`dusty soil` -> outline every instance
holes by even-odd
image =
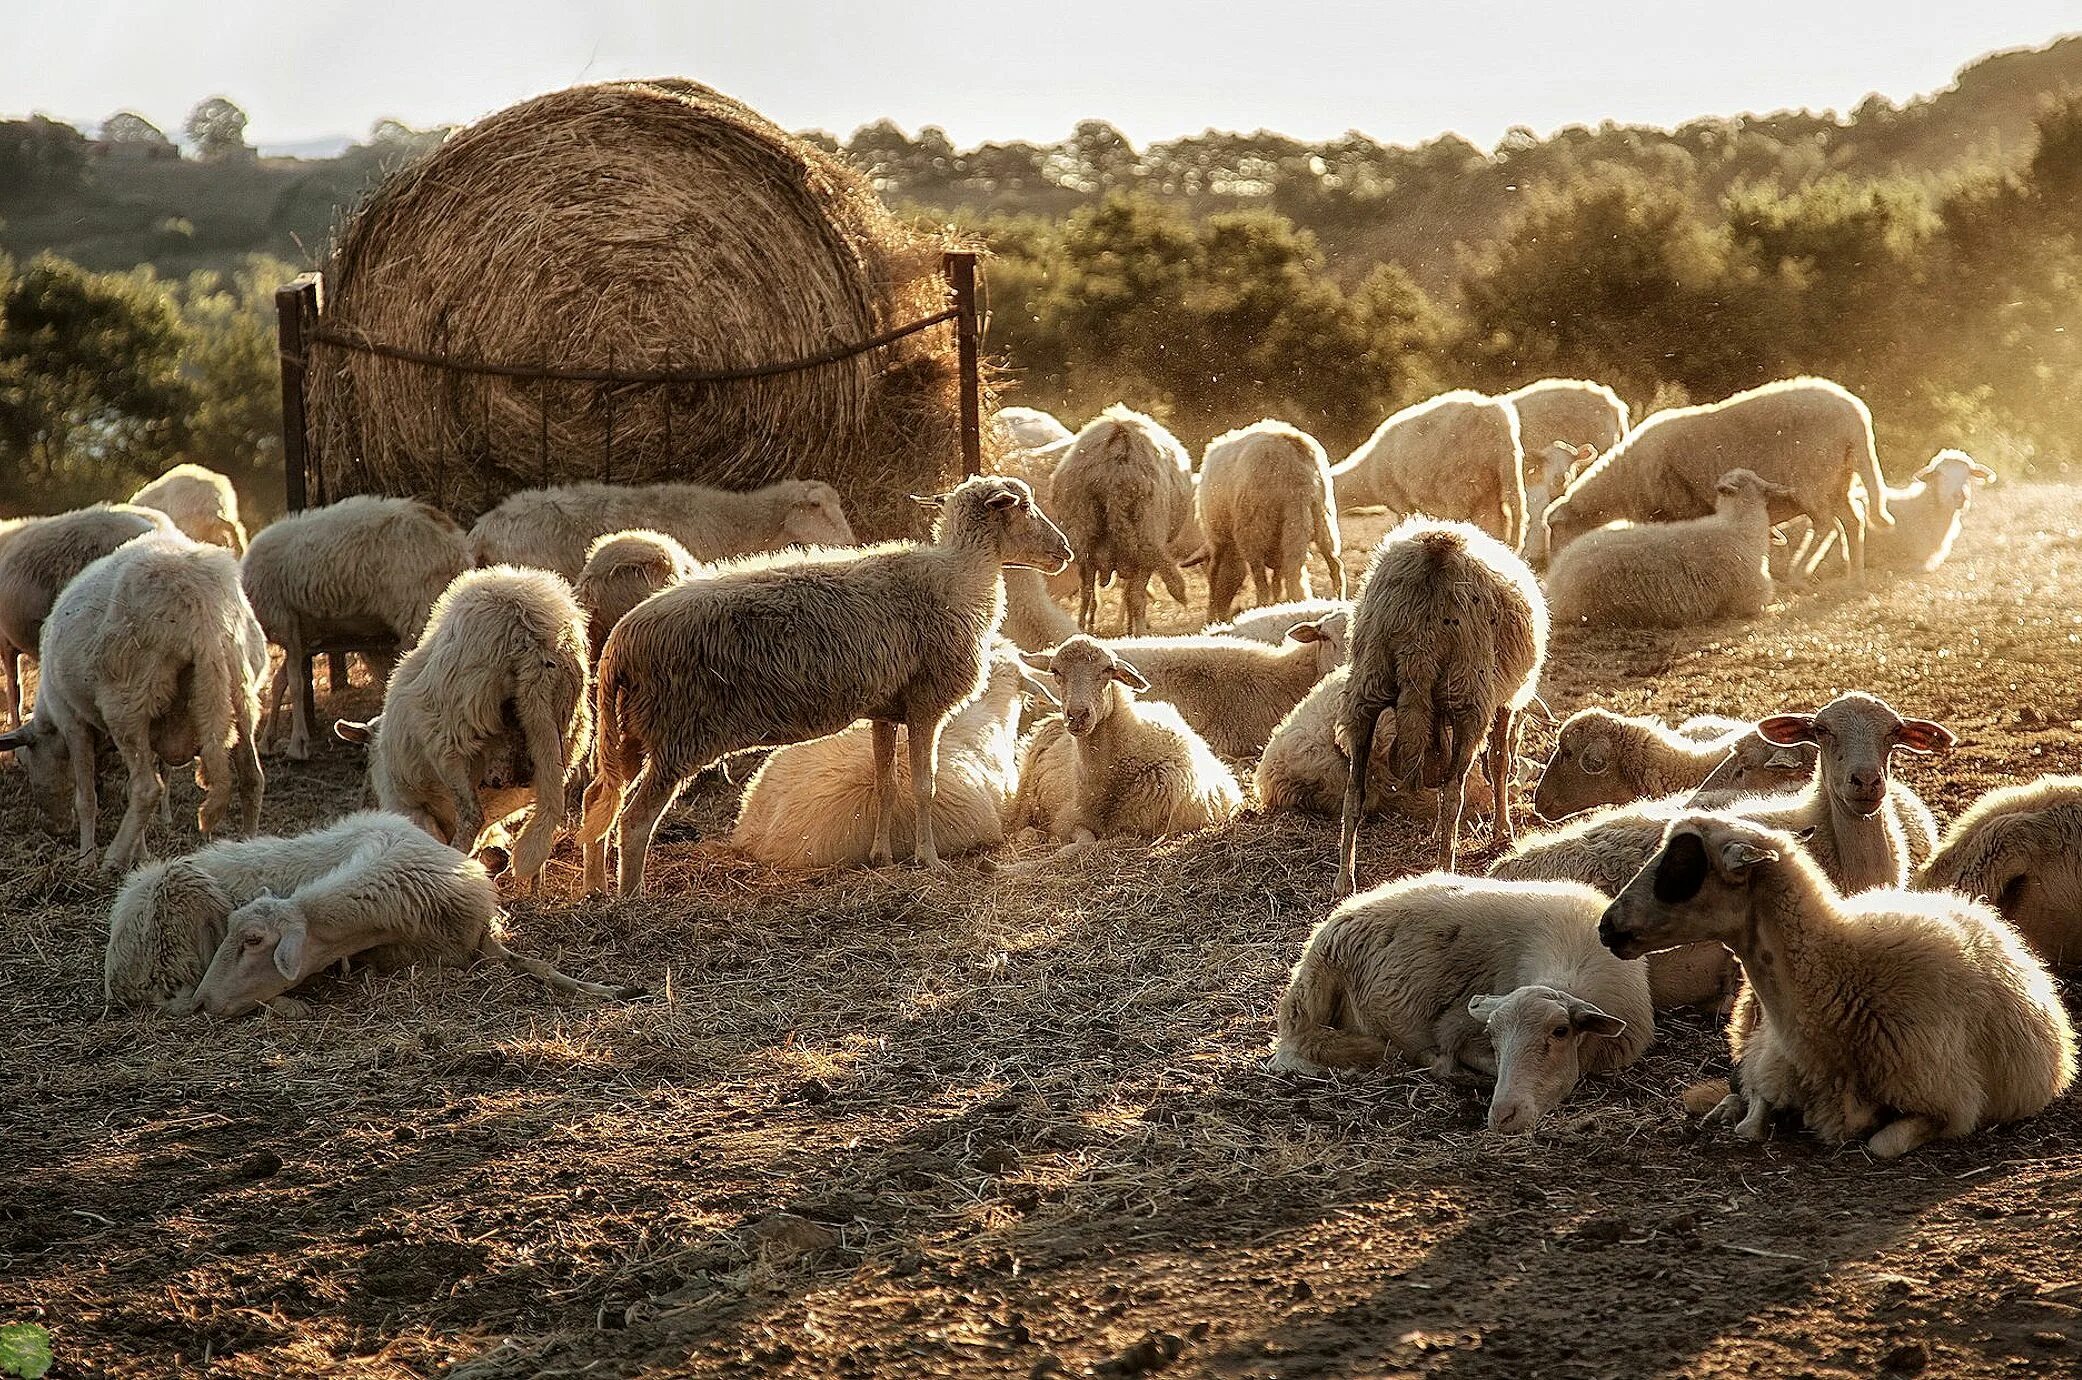
[[[0,997],[7,1019],[0,1124],[0,1318],[47,1324],[65,1376],[1135,1375],[1304,1376],[1972,1375],[2072,1373],[2082,1364],[2082,1110],[2071,1097],[2038,1119],[1880,1165],[1795,1138],[1756,1147],[1698,1133],[1676,1096],[1723,1061],[1710,1020],[1675,1017],[1634,1070],[1582,1092],[1532,1139],[1488,1138],[1478,1097],[1411,1072],[1317,1081],[1268,1071],[1272,1006],[1310,925],[1326,910],[1333,836],[1327,821],[1253,817],[1213,835],[1103,852],[1068,871],[1019,880],[963,864],[939,881],[905,868],[803,879],[767,873],[697,846],[729,817],[728,788],[707,786],[662,848],[653,896],[637,904],[516,902],[514,942],[583,974],[642,980],[657,995],[637,1005],[561,1005],[502,970],[359,977],[317,989],[312,1018],[216,1024],[103,1012],[97,943],[110,888],[75,877],[10,772],[0,772]],[[1940,575],[1805,596],[1754,623],[1674,636],[1562,634],[1547,692],[1553,705],[1755,714],[1867,688],[1962,735],[1956,753],[1905,772],[1945,818],[1995,783],[2082,765],[2082,489],[1996,489]],[[271,758],[266,823],[287,832],[357,804],[360,761],[336,743],[308,766]],[[1365,842],[1368,880],[1414,871],[1427,855],[1415,830],[1383,824]],[[563,854],[551,890],[566,895],[576,874]]]

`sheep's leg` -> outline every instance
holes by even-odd
[[[1275,601],[1271,592],[1273,587],[1268,568],[1260,564],[1254,559],[1248,567],[1253,586],[1255,606],[1263,607]]]
[[[77,863],[82,868],[90,868],[96,860],[96,830],[98,810],[96,744],[91,730],[76,723],[63,732],[74,778],[74,805],[78,826],[79,848]]]
[[[214,732],[205,732],[202,737],[198,781],[203,786],[204,795],[197,812],[197,827],[206,836],[215,834],[229,815],[235,792],[229,751]],[[171,798],[169,793],[162,796],[162,801]]]
[[[1862,581],[1865,573],[1865,535],[1866,523],[1864,515],[1846,494],[1838,499],[1836,523],[1845,543],[1845,556],[1850,578],[1854,581]]]
[[[300,640],[293,640],[286,650],[292,680],[291,729],[286,753],[294,760],[308,760],[311,750],[312,723],[316,713],[311,658]]]
[[[876,795],[876,833],[870,856],[870,864],[877,867],[888,866],[893,860],[892,839],[895,798],[895,774],[894,770],[896,725],[892,722],[877,719],[871,721],[871,739],[875,773]]]
[[[328,689],[329,697],[335,697],[347,691],[351,686],[350,668],[348,655],[343,652],[333,652],[328,654]]]
[[[117,835],[101,861],[103,870],[112,872],[126,871],[141,849],[144,836],[165,788],[148,737],[141,741],[127,734],[117,738],[117,746],[129,776],[128,803]]]
[[[1125,631],[1128,636],[1146,635],[1149,629],[1148,610],[1149,597],[1148,576],[1147,572],[1136,572],[1122,577],[1121,584],[1125,616]]]
[[[566,770],[562,730],[547,705],[540,705],[535,712],[524,715],[523,730],[526,739],[534,785],[528,820],[514,840],[510,871],[523,882],[532,882],[545,864],[563,824]],[[470,801],[481,808],[481,801],[473,789]]]
[[[231,750],[231,762],[240,809],[241,832],[248,837],[258,832],[265,780],[257,749],[254,723],[251,717],[242,711],[239,717],[237,738]]]
[[[1080,631],[1088,633],[1095,629],[1097,608],[1096,573],[1090,561],[1079,561],[1078,566],[1080,597],[1079,602],[1078,625]]]
[[[585,787],[579,836],[583,865],[583,889],[587,892],[603,892],[606,888],[606,837],[611,828],[623,795],[622,783],[608,772],[599,772]]]
[[[624,799],[618,822],[619,893],[624,899],[641,894],[646,854],[658,822],[679,791],[681,780],[677,774],[663,770],[657,758],[647,760],[630,784]]]
[[[4,661],[8,721],[7,726],[10,730],[21,724],[21,677],[20,666],[21,650],[10,645],[0,644],[0,661]]]
[[[1758,1141],[1767,1138],[1769,1131],[1769,1120],[1775,1108],[1771,1101],[1759,1093],[1747,1092],[1747,1110],[1735,1127],[1736,1133],[1747,1139]]]
[[[1209,623],[1225,621],[1233,616],[1234,606],[1244,580],[1242,557],[1232,546],[1225,545],[1217,548],[1208,566],[1209,589],[1207,610]]]
[[[1335,891],[1336,896],[1350,896],[1356,888],[1356,855],[1367,780],[1378,719],[1377,714],[1362,714],[1348,721],[1347,734],[1349,755],[1347,780],[1341,820],[1338,874]]]
[[[1909,1115],[1900,1118],[1883,1127],[1871,1137],[1868,1146],[1872,1154],[1881,1159],[1895,1159],[1932,1140],[1942,1128],[1938,1119],[1924,1115]]]
[[[1514,760],[1512,723],[1513,712],[1507,707],[1498,710],[1492,722],[1487,743],[1490,782],[1493,796],[1493,839],[1499,843],[1508,844],[1514,841],[1507,789],[1511,779]]]
[[[290,681],[290,663],[287,654],[276,669],[270,680],[267,698],[260,724],[261,741],[272,747],[280,727],[280,718],[285,694]]]
[[[1743,1118],[1747,1105],[1745,1095],[1738,1091],[1731,1091],[1703,1117],[1703,1124],[1707,1126],[1730,1125],[1736,1124]]]
[[[916,841],[914,856],[917,862],[928,869],[938,870],[941,864],[936,848],[933,814],[935,796],[938,743],[945,716],[935,714],[928,719],[913,717],[907,721],[906,731],[913,800],[916,813]]]
[[[1466,782],[1480,735],[1468,724],[1456,723],[1452,730],[1452,752],[1444,782],[1440,790],[1438,824],[1440,832],[1438,866],[1440,870],[1450,872],[1456,870],[1458,837],[1465,816]]]

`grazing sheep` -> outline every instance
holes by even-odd
[[[369,779],[381,808],[403,815],[441,841],[473,854],[485,825],[531,803],[530,818],[513,843],[509,874],[531,884],[547,859],[562,823],[566,782],[589,734],[585,618],[565,581],[547,571],[501,566],[462,573],[437,601],[419,642],[399,664],[389,682],[381,717],[373,726],[342,722],[335,727],[341,738],[370,743]],[[486,771],[511,756],[526,762],[525,780],[481,798]]]
[[[1913,878],[1914,889],[1955,892],[1987,901],[1995,907],[2042,960],[2058,969],[2082,965],[2082,845],[2082,776],[2044,776],[2032,781],[1987,792],[1952,824],[1939,847]]]
[[[1574,713],[1564,722],[1533,799],[1534,812],[1553,822],[1588,810],[1698,790],[1744,740],[1753,740],[1765,750],[1759,765],[1767,773],[1727,788],[1754,794],[1800,789],[1811,773],[1813,750],[1765,743],[1752,724],[1737,720],[1710,722],[1704,735],[1669,729],[1659,719],[1623,716],[1594,706]]]
[[[1203,629],[1204,634],[1246,638],[1275,645],[1284,641],[1290,628],[1304,622],[1312,622],[1333,614],[1351,615],[1355,607],[1348,598],[1310,599],[1267,605],[1240,615],[1229,621],[1210,625]]]
[[[1055,471],[1048,505],[1077,554],[1080,589],[1079,629],[1089,632],[1097,625],[1097,588],[1117,576],[1121,579],[1126,633],[1134,636],[1148,631],[1148,579],[1158,575],[1174,599],[1183,605],[1187,595],[1173,544],[1186,540],[1194,519],[1194,493],[1189,456],[1177,439],[1151,418],[1117,404],[1086,425]]]
[[[1057,645],[1078,632],[1076,621],[1051,597],[1047,579],[1039,571],[1025,568],[1009,568],[1004,571],[1005,614],[1001,630],[1003,635],[1023,650],[1040,650]]]
[[[1728,1027],[1737,1087],[1709,1117],[1709,1122],[1739,1121],[1738,1133],[1760,1140],[1774,1110],[1797,1110],[1808,1128],[1833,1145],[1865,1136],[1871,1154],[1890,1160],[1929,1141],[2033,1116],[2070,1087],[2076,1072],[2075,1036],[2049,974],[1990,907],[1961,895],[1881,889],[1845,899],[1793,836],[1740,818],[1693,814],[1673,820],[1657,853],[1603,914],[1599,933],[1612,952],[1626,959],[1679,945],[1715,942],[1739,955],[1747,982]]]
[[[731,838],[732,846],[761,862],[777,867],[816,868],[866,864],[874,843],[877,789],[870,728],[858,723],[840,733],[779,749],[761,766],[748,785]],[[1004,822],[1018,784],[1019,721],[1026,676],[1015,651],[1001,644],[994,656],[982,693],[950,716],[942,733],[933,808],[935,846],[949,856],[996,846],[1004,841]],[[892,822],[892,847],[898,855],[908,854],[916,841],[911,823],[899,810]],[[909,790],[908,763],[896,764],[898,793]]]
[[[1522,554],[1535,568],[1544,567],[1549,557],[1546,525],[1540,518],[1549,505],[1596,456],[1597,452],[1589,446],[1573,447],[1555,441],[1543,448],[1525,450],[1527,532],[1520,548]]]
[[[1575,449],[1588,446],[1594,454],[1609,450],[1627,434],[1630,420],[1629,406],[1610,388],[1597,382],[1547,377],[1501,395],[1519,415],[1523,451],[1529,457],[1557,443]]]
[[[133,540],[91,564],[66,586],[43,626],[40,689],[34,712],[24,725],[0,736],[0,750],[14,749],[53,824],[62,824],[62,784],[69,773],[83,868],[96,860],[96,760],[101,742],[113,743],[128,773],[128,803],[118,833],[101,860],[104,870],[121,872],[136,862],[165,791],[160,764],[182,764],[200,756],[197,780],[205,790],[197,827],[209,835],[229,817],[235,792],[244,833],[257,829],[264,780],[255,749],[258,683],[266,672],[266,643],[239,587],[236,560],[226,551],[165,531]]]
[[[1115,836],[1150,838],[1196,830],[1231,818],[1243,804],[1237,780],[1173,705],[1135,698],[1151,687],[1135,667],[1089,636],[1078,635],[1051,652],[1021,654],[1024,664],[1055,676],[1063,711],[1039,724],[1026,746],[1014,819],[1069,845]]]
[[[1528,519],[1518,414],[1508,402],[1464,389],[1440,395],[1391,415],[1354,454],[1331,471],[1337,509],[1381,504],[1400,515],[1470,522],[1511,548],[1520,546]]]
[[[1340,666],[1325,676],[1273,730],[1255,769],[1254,786],[1258,806],[1264,810],[1286,809],[1335,818],[1341,810],[1349,776],[1348,758],[1336,739],[1343,713],[1348,666]],[[1376,736],[1362,813],[1372,819],[1395,813],[1415,819],[1434,819],[1438,811],[1438,791],[1397,789],[1388,766],[1389,738]],[[1492,812],[1494,805],[1487,782],[1478,772],[1469,783],[1468,804],[1479,814]]]
[[[444,513],[416,500],[362,495],[287,516],[253,535],[241,565],[241,580],[268,639],[286,653],[269,691],[267,725],[272,733],[286,692],[291,698],[288,755],[300,761],[309,757],[312,726],[307,705],[310,653],[323,642],[334,640],[381,643],[405,652],[416,642],[438,596],[471,564],[466,536]]]
[[[1863,483],[1870,494],[1884,493],[1868,409],[1861,400],[1835,383],[1816,378],[1794,378],[1733,395],[1718,403],[1670,409],[1650,415],[1581,473],[1546,511],[1549,559],[1558,558],[1570,543],[1613,521],[1666,522],[1707,516],[1716,509],[1718,480],[1731,469],[1744,468],[1792,492],[1791,498],[1774,498],[1769,508],[1774,523],[1805,513],[1818,533],[1842,526],[1854,569],[1862,571],[1867,517],[1883,528],[1892,522],[1883,500],[1875,502],[1869,515],[1853,496],[1853,479]],[[1821,555],[1811,538],[1795,555],[1796,569],[1807,575]]]
[[[1362,808],[1379,722],[1391,710],[1389,762],[1399,789],[1417,783],[1439,791],[1439,869],[1453,871],[1473,756],[1487,733],[1496,838],[1511,839],[1507,788],[1516,744],[1516,715],[1533,700],[1549,632],[1546,606],[1532,573],[1510,548],[1467,525],[1410,519],[1386,536],[1374,553],[1357,598],[1343,728],[1352,769],[1346,787],[1337,882],[1340,896],[1353,891]]]
[[[37,655],[43,624],[63,589],[88,565],[134,538],[153,531],[174,531],[173,522],[158,510],[121,505],[99,505],[68,513],[24,520],[7,528],[0,543],[0,663],[4,663],[10,729],[20,724],[28,708],[22,701],[20,659],[24,654]]]
[[[1208,635],[1114,639],[1104,645],[1134,668],[1147,683],[1149,698],[1171,704],[1218,754],[1237,759],[1261,753],[1274,729],[1323,677],[1345,663],[1348,649],[1350,615],[1335,612],[1317,620],[1290,625],[1286,641],[1275,648],[1251,639]]]
[[[1284,422],[1266,420],[1216,438],[1206,449],[1195,498],[1205,544],[1182,564],[1207,564],[1209,583],[1207,622],[1227,620],[1248,571],[1260,607],[1276,597],[1298,600],[1312,596],[1305,559],[1312,544],[1326,562],[1337,597],[1345,595],[1345,578],[1328,462],[1320,442]]]
[[[939,736],[948,713],[980,692],[990,644],[1004,613],[1002,566],[1021,565],[1059,571],[1071,555],[1063,535],[1036,507],[1023,481],[974,477],[930,504],[941,511],[932,544],[898,542],[856,551],[816,551],[751,560],[656,595],[619,621],[603,648],[596,684],[596,752],[581,831],[589,889],[605,887],[605,833],[617,826],[621,894],[639,893],[651,832],[685,780],[729,752],[818,738],[870,717],[877,774],[877,829],[872,861],[890,860],[896,724],[907,729],[920,863],[938,866],[931,816]]]
[[[483,866],[412,827],[401,828],[382,814],[362,814],[342,823],[361,822],[360,836],[340,864],[309,878],[283,897],[264,892],[240,903],[222,921],[224,934],[193,993],[192,1007],[226,1019],[274,1002],[290,989],[346,958],[361,957],[379,969],[460,964],[490,957],[563,993],[598,997],[637,996],[638,990],[575,980],[542,961],[517,955],[503,945],[496,889]],[[243,860],[246,871],[299,870],[313,835],[265,842],[275,850]],[[309,852],[336,852],[330,838]],[[214,880],[188,860],[194,879]],[[228,901],[228,889],[219,884],[216,889]]]
[[[242,556],[246,546],[247,534],[241,522],[237,494],[228,477],[200,465],[185,463],[172,467],[130,497],[130,505],[154,509],[165,514],[177,528],[198,542],[223,546]]]
[[[1560,621],[1623,626],[1688,627],[1720,617],[1752,617],[1762,612],[1774,592],[1767,561],[1773,537],[1769,508],[1774,502],[1791,499],[1793,491],[1740,468],[1719,477],[1712,517],[1612,527],[1586,534],[1554,555],[1547,585],[1553,616]]]
[[[1582,1075],[1612,1073],[1637,1061],[1655,1035],[1644,965],[1620,962],[1600,945],[1597,925],[1608,899],[1590,888],[1566,883],[1507,883],[1435,873],[1386,885],[1344,902],[1313,933],[1278,1007],[1278,1064],[1291,1069],[1377,1066],[1390,1045],[1405,1059],[1450,1079],[1474,1075],[1495,1081],[1487,1128],[1500,1134],[1524,1134],[1571,1093]]]
[[[676,539],[657,531],[637,528],[606,534],[593,541],[572,591],[586,619],[589,667],[597,663],[600,650],[614,624],[633,607],[660,591],[703,573],[703,568]]]
[[[480,517],[468,536],[475,565],[523,565],[556,573],[568,581],[578,579],[592,543],[608,533],[635,528],[653,529],[675,538],[696,560],[709,561],[796,546],[850,546],[855,539],[836,489],[820,480],[790,480],[739,493],[686,482],[623,486],[592,482],[516,491]]]
[[[1996,472],[1956,449],[1942,450],[1918,472],[1904,489],[1888,488],[1885,505],[1894,518],[1893,528],[1876,530],[1868,536],[1867,563],[1884,569],[1934,571],[1944,562],[1958,533],[1976,483],[1992,485],[1997,481]]]

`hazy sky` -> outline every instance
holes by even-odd
[[[1604,118],[1669,125],[1699,114],[1796,107],[1847,109],[1872,90],[1898,99],[1948,86],[1957,68],[1989,49],[2040,45],[2082,24],[2076,0],[1618,0],[1605,4],[1432,0],[1428,3],[1358,3],[1351,0],[1044,0],[1016,6],[953,0],[740,0],[593,0],[353,0],[0,0],[13,40],[0,48],[0,110],[96,120],[128,106],[172,131],[199,97],[226,93],[250,112],[250,139],[264,145],[366,131],[378,116],[420,125],[470,120],[524,97],[578,81],[666,74],[692,76],[748,102],[785,126],[846,131],[887,114],[909,129],[937,122],[961,145],[988,139],[1057,139],[1081,116],[1110,118],[1139,143],[1215,127],[1328,138],[1353,127],[1384,140],[1410,143],[1451,128],[1487,147],[1513,123],[1541,131]]]

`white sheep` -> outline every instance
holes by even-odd
[[[37,655],[43,625],[62,590],[88,565],[131,539],[153,531],[174,531],[171,520],[157,510],[123,505],[98,505],[73,512],[23,520],[0,530],[0,664],[4,664],[9,728],[18,725],[29,708],[22,700],[20,657]]]
[[[1522,448],[1528,458],[1556,443],[1575,449],[1588,447],[1593,455],[1611,449],[1629,430],[1630,416],[1628,405],[1607,385],[1584,380],[1547,377],[1502,395],[1502,400],[1512,405],[1520,420]]]
[[[1915,474],[1907,487],[1888,489],[1886,506],[1895,519],[1892,529],[1876,529],[1868,538],[1867,563],[1885,569],[1933,571],[1944,562],[1958,533],[1976,484],[1991,485],[1998,481],[1996,472],[1957,449],[1942,450]]]
[[[1950,826],[1937,849],[1912,879],[1914,889],[1951,891],[1989,901],[2047,964],[2063,969],[2082,964],[2082,776],[2056,775],[1986,792]]]
[[[1809,1129],[1833,1145],[1864,1137],[1875,1157],[1893,1159],[1929,1141],[2035,1115],[2069,1088],[2077,1071],[2074,1032],[2049,974],[1992,908],[1962,895],[1879,889],[1846,899],[1792,835],[1735,817],[1693,814],[1672,821],[1660,849],[1608,907],[1599,930],[1611,952],[1626,959],[1681,945],[1719,942],[1740,957],[1747,981],[1727,1029],[1736,1063],[1732,1091],[1708,1121],[1737,1121],[1740,1134],[1761,1139],[1775,1110],[1798,1111]]]
[[[1562,725],[1532,801],[1536,814],[1553,822],[1592,809],[1699,790],[1747,739],[1762,749],[1758,773],[1727,782],[1726,788],[1741,793],[1768,794],[1800,789],[1812,773],[1813,747],[1780,746],[1766,742],[1750,722],[1720,719],[1703,725],[1705,732],[1688,732],[1692,724],[1673,730],[1658,719],[1619,715],[1593,706],[1571,715]]]
[[[1349,644],[1349,614],[1333,613],[1318,619],[1290,625],[1285,641],[1274,647],[1248,638],[1202,635],[1109,639],[1105,647],[1132,666],[1147,683],[1148,698],[1172,704],[1217,753],[1229,758],[1247,758],[1263,751],[1273,730],[1322,678],[1345,663]]]
[[[1279,597],[1296,600],[1312,597],[1305,559],[1312,545],[1326,563],[1335,594],[1342,599],[1346,585],[1328,458],[1315,438],[1283,422],[1268,419],[1215,438],[1204,453],[1195,501],[1205,543],[1184,565],[1206,564],[1209,582],[1207,622],[1229,619],[1247,571],[1259,606]]]
[[[1536,568],[1544,567],[1549,557],[1546,526],[1540,517],[1574,478],[1596,458],[1597,452],[1587,445],[1574,448],[1557,441],[1537,450],[1528,448],[1525,454],[1527,524],[1521,554]]]
[[[1521,545],[1528,520],[1519,418],[1507,401],[1460,389],[1433,398],[1393,414],[1347,460],[1332,469],[1335,505],[1340,510],[1379,504],[1404,517],[1421,516],[1472,523],[1512,549]]]
[[[1611,527],[1585,534],[1554,555],[1546,586],[1552,614],[1559,621],[1621,626],[1690,627],[1719,617],[1752,617],[1762,612],[1774,593],[1767,561],[1772,540],[1771,505],[1792,499],[1794,490],[1768,482],[1747,469],[1736,469],[1717,479],[1712,517]]]
[[[1355,607],[1347,598],[1319,599],[1290,601],[1262,606],[1224,622],[1209,625],[1202,630],[1207,635],[1240,637],[1275,645],[1284,641],[1290,629],[1300,623],[1313,622],[1330,615],[1341,614],[1349,618]]]
[[[1005,406],[993,413],[990,424],[1003,454],[1039,451],[1071,440],[1074,436],[1072,430],[1050,413],[1039,409],[1021,406]],[[1037,498],[1043,496],[1036,485]]]
[[[571,591],[586,619],[589,667],[597,663],[600,650],[615,623],[632,608],[658,592],[701,574],[704,569],[677,540],[661,532],[639,528],[604,534],[593,542]]]
[[[1152,418],[1116,404],[1084,427],[1054,472],[1048,505],[1076,552],[1080,589],[1079,628],[1090,632],[1096,625],[1098,587],[1119,576],[1128,635],[1147,632],[1148,579],[1156,574],[1176,601],[1185,603],[1185,586],[1175,547],[1182,543],[1189,552],[1198,542],[1190,459],[1183,445]]]
[[[1598,923],[1608,898],[1588,887],[1564,883],[1508,883],[1436,873],[1395,882],[1347,900],[1316,928],[1278,1006],[1278,1064],[1295,1069],[1377,1067],[1388,1048],[1446,1078],[1477,1077],[1495,1081],[1487,1127],[1498,1134],[1525,1133],[1572,1092],[1582,1075],[1612,1073],[1635,1062],[1654,1040],[1654,1021],[1644,966],[1617,960],[1599,944]]]
[[[240,555],[244,552],[248,535],[241,521],[238,497],[229,477],[201,465],[186,463],[175,465],[132,495],[129,504],[155,509],[166,514],[176,527],[196,541],[223,546]]]

